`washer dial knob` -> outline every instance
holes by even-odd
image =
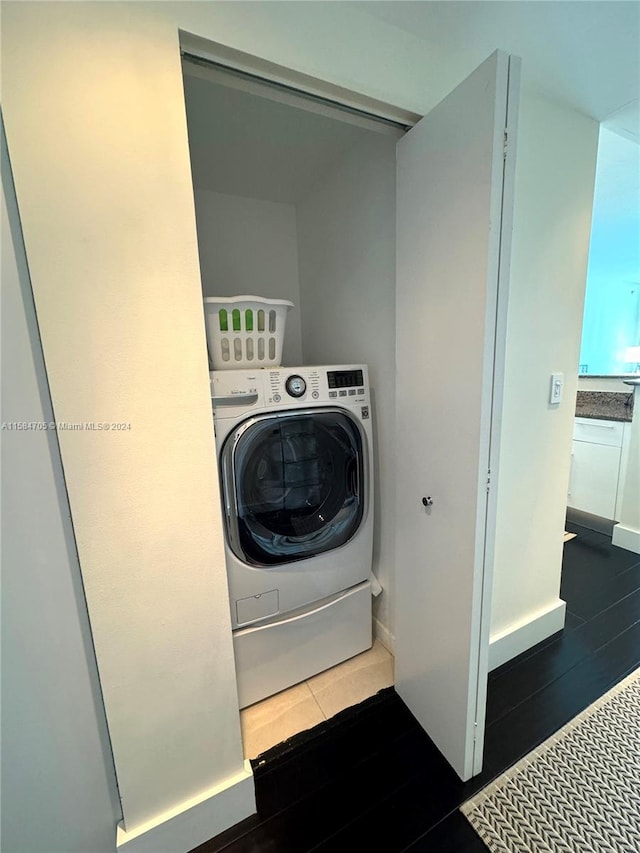
[[[304,395],[307,386],[305,381],[300,375],[290,375],[285,382],[285,389],[289,395],[295,398],[299,398]]]

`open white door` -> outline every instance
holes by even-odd
[[[397,511],[395,655],[397,692],[461,778],[465,780],[482,770],[497,472],[512,209],[519,60],[497,51],[397,143]]]

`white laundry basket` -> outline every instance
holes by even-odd
[[[281,362],[287,311],[295,305],[287,300],[273,299],[245,295],[234,297],[205,297],[204,304],[207,341],[210,360],[213,370],[279,366]]]

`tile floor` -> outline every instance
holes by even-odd
[[[245,758],[252,758],[293,735],[310,728],[332,717],[341,711],[366,699],[394,682],[393,657],[377,639],[371,649],[309,679],[247,708],[241,712],[241,720]]]

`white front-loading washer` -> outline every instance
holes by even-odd
[[[373,447],[368,374],[366,365],[332,366],[212,371],[211,387],[225,530],[225,548],[240,707],[245,707],[371,647],[371,575],[373,531]]]

